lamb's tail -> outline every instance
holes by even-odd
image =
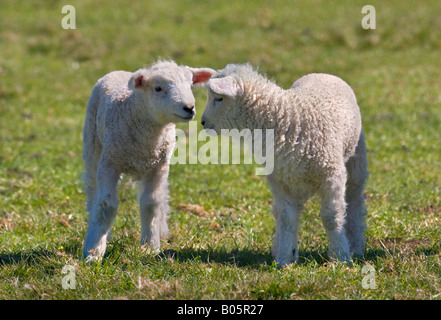
[[[366,144],[363,130],[362,129],[354,156],[350,158],[346,164],[348,174],[348,178],[346,188],[346,193],[347,211],[345,228],[351,248],[351,252],[355,255],[359,256],[363,255],[365,248],[364,237],[364,233],[366,229],[366,219],[367,211],[363,191],[368,177],[367,164]]]
[[[353,186],[364,186],[365,182],[368,177],[367,164],[367,151],[364,133],[362,128],[355,152],[355,154],[347,161],[346,166],[348,173],[348,185]]]
[[[102,146],[97,133],[96,121],[98,108],[100,101],[100,91],[98,86],[95,86],[93,90],[87,106],[86,116],[83,129],[83,156],[85,171],[83,175],[83,179],[86,188],[87,202],[87,208],[90,212],[96,195],[96,175],[99,159],[101,155]]]

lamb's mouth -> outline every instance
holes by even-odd
[[[210,127],[206,126],[204,126],[204,130],[207,135],[210,136],[218,136],[220,134],[215,128],[215,126]]]
[[[181,119],[186,120],[190,120],[194,118],[194,115],[193,114],[189,114],[189,115],[185,117],[178,114],[174,113],[175,116]]]

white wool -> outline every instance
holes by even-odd
[[[168,184],[169,162],[175,143],[175,122],[192,120],[195,114],[195,99],[191,89],[192,85],[205,82],[214,71],[206,68],[201,69],[178,66],[174,61],[159,61],[149,68],[141,69],[135,72],[114,71],[99,79],[94,88],[88,104],[83,132],[83,157],[86,171],[84,175],[87,197],[87,207],[90,213],[89,226],[84,249],[86,259],[92,261],[101,259],[105,251],[107,238],[116,215],[118,203],[117,194],[117,185],[121,174],[128,174],[138,181],[139,200],[142,228],[141,243],[150,245],[153,249],[159,249],[161,239],[168,235],[167,221],[169,212],[168,199],[169,195]]]
[[[274,171],[266,177],[274,196],[273,212],[277,221],[277,225],[273,248],[273,254],[281,266],[297,261],[299,255],[297,238],[300,213],[305,203],[315,192],[322,198],[321,216],[329,241],[329,253],[331,257],[340,260],[349,260],[351,254],[362,255],[364,251],[365,209],[362,191],[367,177],[366,151],[360,113],[354,93],[348,84],[336,76],[324,74],[309,74],[296,81],[290,89],[284,90],[260,74],[248,64],[240,65],[231,64],[214,74],[208,83],[208,98],[202,121],[204,128],[210,128],[221,134],[221,129],[274,129],[275,147]]]

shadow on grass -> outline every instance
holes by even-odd
[[[60,244],[56,244],[53,248],[33,248],[35,249],[21,251],[9,253],[0,253],[0,268],[7,265],[17,265],[19,264],[29,266],[33,266],[41,264],[51,260],[57,259],[58,257],[65,256],[79,257],[78,251],[81,251],[81,242],[70,241],[69,242]]]
[[[172,259],[180,263],[191,261],[199,261],[202,263],[216,263],[224,265],[229,265],[241,268],[249,268],[258,269],[275,266],[275,261],[270,251],[261,251],[250,249],[236,249],[232,250],[214,249],[210,250],[196,249],[185,249],[180,251],[176,251],[171,249],[161,252],[158,256],[161,258]],[[299,265],[304,265],[312,262],[320,265],[328,262],[328,260],[325,252],[315,251],[300,251],[299,258]]]
[[[354,263],[363,264],[366,262],[370,262],[374,264],[384,259],[401,256],[418,256],[423,255],[427,257],[441,254],[441,242],[427,238],[417,239],[389,238],[378,240],[373,240],[368,243],[368,247],[365,254],[362,258],[356,259]]]
[[[225,265],[234,265],[238,267],[251,267],[256,268],[259,266],[267,264],[271,264],[272,256],[268,253],[263,253],[257,250],[247,249],[242,250],[236,249],[232,250],[216,249],[209,250],[203,249],[185,249],[178,251],[171,249],[158,253],[158,258],[171,259],[179,263],[183,263],[191,261],[198,261],[202,263],[217,263]]]
[[[271,254],[270,250],[240,249],[227,250],[222,248],[208,249],[197,249],[189,248],[178,251],[171,249],[159,253],[156,257],[160,259],[172,259],[180,263],[195,261],[199,261],[202,263],[216,263],[244,268],[248,267],[256,269],[274,266],[275,262]],[[435,241],[430,239],[414,239],[406,240],[399,238],[391,238],[371,241],[363,258],[354,259],[354,263],[361,265],[367,262],[376,263],[386,258],[401,255],[422,255],[429,256],[441,254],[441,243]],[[72,257],[74,259],[80,259],[82,250],[82,242],[72,240],[65,243],[55,244],[51,249],[43,248],[37,248],[30,250],[7,253],[0,253],[0,268],[6,265],[16,265],[20,264],[30,266],[46,263],[51,260],[56,260],[62,256]],[[329,262],[326,252],[326,250],[311,250],[309,251],[300,251],[299,265],[306,265],[311,263],[322,265]],[[114,243],[105,254],[103,261],[112,262],[116,263],[119,259],[115,259],[115,255],[121,256],[124,251],[124,245]],[[150,257],[146,263],[154,263],[155,259],[151,260]]]
[[[179,263],[183,263],[187,261],[199,261],[202,263],[216,263],[241,267],[261,268],[267,266],[273,266],[275,262],[269,250],[267,251],[261,251],[249,249],[236,249],[232,250],[214,249],[210,250],[196,249],[186,249],[179,251],[171,249],[160,253],[157,257],[168,259],[173,259]],[[386,239],[380,243],[374,242],[369,245],[364,256],[353,260],[353,264],[363,265],[367,262],[376,263],[386,258],[401,255],[422,255],[429,256],[441,254],[441,243],[435,242],[429,239],[420,239],[406,240],[398,239]],[[299,264],[300,266],[312,263],[320,265],[324,265],[330,261],[325,250],[313,250],[309,251],[300,251],[299,256]]]
[[[42,259],[48,259],[55,254],[49,250],[43,249],[33,249],[33,250],[21,252],[17,252],[5,254],[0,254],[0,267],[6,265],[20,264],[24,264],[29,266],[38,264]]]

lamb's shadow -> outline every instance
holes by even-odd
[[[79,248],[81,248],[81,243],[78,243],[70,241],[65,243],[59,244],[57,245],[58,249],[62,247],[62,252],[56,249],[36,248],[29,250],[20,251],[9,253],[0,253],[0,269],[4,266],[22,264],[28,266],[33,266],[41,264],[44,261],[55,259],[61,254],[70,255],[74,256],[78,255]]]
[[[161,252],[158,256],[161,258],[172,259],[180,263],[191,261],[198,261],[202,263],[217,263],[225,265],[233,265],[239,267],[247,267],[257,269],[276,265],[270,251],[261,251],[250,249],[235,249],[231,250],[219,249],[185,249],[177,251],[171,249]],[[375,264],[382,259],[403,253],[403,248],[394,240],[394,245],[387,245],[369,244],[365,254],[363,257],[353,259],[353,264],[358,265],[364,265],[366,262]],[[298,265],[302,266],[311,263],[323,265],[330,261],[325,250],[316,250],[304,251],[300,250]],[[420,243],[420,245],[414,248],[410,248],[406,247],[406,253],[410,255],[418,255],[423,254],[428,256],[441,254],[441,243]]]
[[[215,263],[225,265],[234,265],[238,267],[245,267],[258,268],[264,265],[270,265],[273,259],[270,253],[268,251],[263,253],[257,250],[249,249],[235,249],[231,250],[219,249],[213,249],[209,250],[205,249],[196,249],[188,248],[177,251],[170,249],[162,252],[157,255],[161,258],[172,259],[178,263],[182,263],[196,261],[206,264],[211,263]]]
[[[379,240],[375,240],[369,243],[368,243],[366,252],[364,256],[361,260],[363,262],[371,262],[375,263],[384,258],[400,255],[413,255],[417,256],[422,255],[428,256],[439,255],[441,252],[441,243],[427,238],[417,239],[389,238]]]
[[[233,265],[240,268],[247,268],[258,269],[275,266],[275,260],[270,251],[271,250],[263,251],[248,249],[234,249],[230,250],[220,249],[213,249],[209,250],[205,249],[185,249],[178,251],[170,249],[162,252],[158,255],[160,258],[171,259],[179,263],[183,263],[193,261],[198,261],[202,263],[215,263],[223,265]],[[310,251],[300,251],[298,264],[301,265],[313,262],[320,265],[326,263],[328,260],[325,252],[312,250]]]
[[[53,257],[54,253],[49,250],[43,249],[33,249],[33,250],[21,252],[5,253],[0,254],[0,267],[7,265],[20,264],[24,264],[30,266],[38,264],[41,259],[47,259]]]
[[[216,263],[224,265],[233,265],[237,267],[258,269],[275,266],[274,259],[271,254],[270,250],[238,249],[227,250],[223,248],[205,249],[199,249],[187,248],[179,251],[171,250],[166,250],[157,255],[159,258],[172,259],[179,263],[195,261],[203,263]],[[367,250],[365,254],[362,258],[354,259],[354,263],[360,265],[365,264],[366,262],[374,264],[385,258],[399,254],[432,256],[441,254],[441,243],[433,242],[428,239],[405,240],[399,239],[386,239],[380,242],[368,243]],[[29,266],[34,266],[40,264],[41,262],[57,258],[60,253],[57,249],[36,248],[31,250],[8,253],[0,253],[0,268],[7,265],[22,264]],[[299,255],[299,265],[306,265],[312,263],[323,265],[329,261],[325,250],[316,250],[304,251],[300,250]],[[79,241],[67,241],[69,242],[59,244],[55,247],[62,247],[62,252],[68,256],[77,257],[81,257],[82,243]],[[113,256],[111,250],[105,255],[104,260]]]

